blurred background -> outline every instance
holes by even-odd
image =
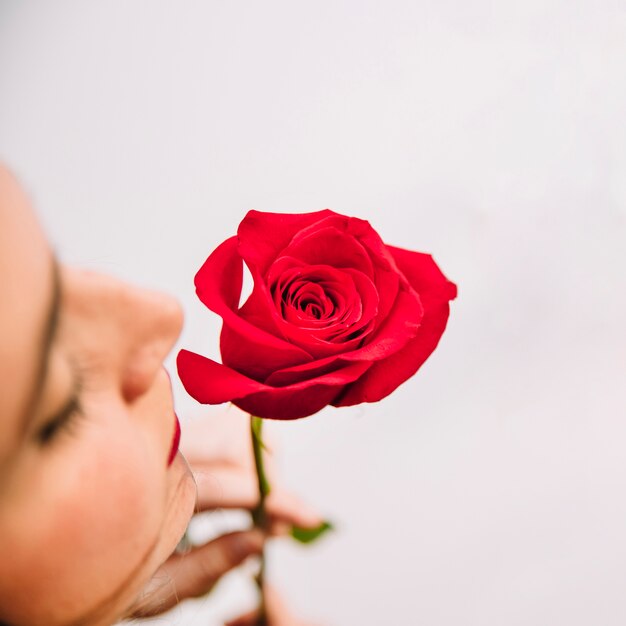
[[[324,411],[306,420],[267,426],[281,443],[278,458],[285,482],[333,520],[339,529],[311,550],[285,542],[271,547],[269,575],[299,612],[329,626],[423,624],[435,626],[622,625],[626,622],[626,145],[626,4],[621,0],[456,0],[261,2],[123,0],[42,2],[0,0],[0,154],[26,185],[62,258],[176,294],[188,314],[180,345],[217,358],[219,320],[195,299],[192,276],[212,249],[233,233],[247,209],[296,212],[327,208],[368,219],[388,243],[431,253],[460,290],[442,344],[417,375],[380,404]],[[221,624],[255,600],[244,573],[231,575],[207,598],[192,602],[154,623],[190,626]],[[178,413],[189,418],[215,409],[201,408],[176,385]],[[215,530],[237,522],[218,511],[206,524]]]

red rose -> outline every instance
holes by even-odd
[[[456,286],[445,278],[430,255],[387,246],[367,222],[327,210],[305,214],[279,214],[250,211],[239,226],[238,235],[226,240],[210,255],[195,277],[196,292],[205,305],[224,319],[220,343],[223,365],[187,350],[181,350],[177,359],[179,375],[188,393],[201,403],[214,404],[230,401],[249,413],[263,418],[293,419],[311,415],[329,404],[343,406],[378,401],[415,373],[435,348],[445,328],[449,312],[449,300],[456,297]],[[240,308],[243,262],[247,265],[255,282],[252,294]]]

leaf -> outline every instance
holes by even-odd
[[[328,521],[325,521],[317,527],[312,529],[299,527],[294,525],[291,529],[290,533],[293,538],[299,542],[305,544],[310,544],[317,540],[327,532],[327,531],[334,530],[334,526]]]

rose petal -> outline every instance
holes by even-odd
[[[403,348],[417,333],[423,317],[423,308],[417,294],[413,291],[401,290],[398,295],[392,312],[377,330],[371,334],[369,339],[359,350],[343,355],[346,360],[378,360],[385,358]]]
[[[401,278],[398,271],[377,266],[374,275],[374,282],[378,295],[379,300],[377,317],[381,322],[385,320],[390,313],[393,307],[400,289]]]
[[[187,392],[199,402],[205,404],[218,404],[229,401],[235,398],[264,389],[264,385],[236,371],[229,367],[215,362],[199,354],[183,349],[177,354],[177,367],[179,376]]]
[[[247,338],[245,339],[229,326],[224,325],[220,335],[220,349],[221,359],[224,364],[256,380],[263,380],[278,368],[289,367],[285,364],[291,360],[292,365],[312,361],[313,357],[308,354],[306,360],[300,358],[286,359],[285,353],[275,352],[269,347],[259,345],[252,342]]]
[[[290,377],[294,380],[303,380],[322,368],[326,371],[341,368],[347,364],[361,361],[370,363],[387,358],[404,348],[409,341],[417,335],[424,312],[420,297],[410,287],[402,290],[398,295],[391,313],[376,330],[372,331],[363,346],[360,338],[338,344],[326,343],[318,350],[307,344],[307,351],[316,357],[307,362],[285,366],[274,370],[263,368],[264,377],[254,375],[258,380],[263,380],[276,374],[276,378],[269,378],[273,382],[283,376]],[[241,359],[236,369],[246,366],[246,353],[242,350]]]
[[[333,228],[354,239],[359,246],[364,248],[374,267],[374,279],[379,295],[379,319],[384,319],[390,311],[398,291],[399,275],[394,258],[378,234],[367,221],[340,215],[329,210],[305,214],[300,222],[294,218],[299,216],[250,212],[243,221],[239,231],[241,255],[248,263],[254,277],[256,267],[259,271],[260,280],[273,262],[272,255],[277,256],[287,253],[285,248],[286,242],[298,249],[301,241],[314,236],[320,229]],[[273,232],[275,220],[277,232]],[[249,215],[251,219],[244,226]],[[294,241],[288,241],[290,235]]]
[[[216,404],[231,401],[242,409],[261,417],[273,419],[295,419],[313,414],[331,402],[342,390],[346,385],[355,380],[363,373],[365,364],[353,364],[340,370],[322,375],[316,378],[281,387],[272,387],[251,379],[226,366],[187,350],[181,350],[176,358],[179,376],[187,392],[198,401],[205,404]]]
[[[359,339],[365,338],[369,331],[367,327],[376,317],[378,313],[379,301],[378,293],[374,284],[367,276],[359,271],[346,268],[344,270],[354,281],[355,289],[360,301],[360,314],[357,320],[353,317],[346,318],[347,328],[336,335],[333,342],[345,341],[352,335],[358,334]]]
[[[232,401],[236,406],[249,413],[265,419],[290,420],[303,418],[316,413],[330,404],[341,391],[344,385],[328,386],[316,384],[301,390],[286,390],[261,392]]]
[[[334,226],[324,227],[317,223],[297,234],[286,249],[280,255],[286,255],[296,258],[309,265],[329,265],[336,268],[350,268],[357,269],[369,276],[373,277],[373,263],[368,253],[357,239]]]
[[[401,291],[394,310],[397,314],[388,318],[385,324],[379,328],[377,338],[359,348],[350,351],[333,355],[306,363],[278,370],[269,376],[267,382],[273,384],[280,384],[286,381],[294,382],[298,380],[304,380],[316,376],[321,372],[325,373],[345,367],[349,363],[363,363],[370,366],[378,361],[385,362],[394,354],[403,349],[418,334],[422,320],[423,310],[417,295],[412,291]]]
[[[219,245],[207,259],[195,275],[194,282],[199,299],[210,309],[221,315],[221,310],[234,310],[238,308],[242,288],[243,270],[243,263],[236,253],[237,237],[233,236]]]
[[[265,391],[243,397],[233,401],[238,407],[260,417],[275,419],[295,419],[312,415],[334,401],[348,383],[359,378],[368,364],[356,363],[340,370],[318,377],[283,387],[270,387]]]
[[[446,326],[449,313],[449,306],[447,302],[434,309],[429,310],[424,317],[417,336],[413,339],[400,351],[383,360],[374,362],[371,368],[360,378],[354,383],[350,385],[340,397],[333,402],[333,406],[349,406],[365,402],[376,402],[387,396],[416,372],[436,347]]]
[[[310,237],[316,237],[317,233],[327,229],[333,229],[342,232],[344,236],[354,238],[361,246],[366,248],[367,254],[373,263],[383,266],[389,269],[396,269],[395,263],[379,235],[371,226],[368,221],[357,218],[340,215],[331,211],[328,215],[322,217],[316,222],[312,223],[295,234],[288,250],[306,240]],[[348,255],[346,259],[347,266],[354,267]]]
[[[400,270],[420,296],[426,308],[430,301],[442,302],[455,299],[457,295],[457,286],[445,277],[431,255],[407,250],[391,246],[387,246],[393,255]]]
[[[225,363],[252,376],[264,376],[266,369],[272,370],[310,361],[312,357],[307,352],[256,326],[242,316],[241,311],[234,310],[238,304],[241,288],[242,262],[237,253],[237,238],[232,237],[220,245],[209,257],[195,276],[196,290],[201,301],[210,309],[222,317],[224,323],[221,339],[222,355]],[[255,358],[250,360],[250,354],[254,354]]]
[[[303,229],[335,213],[327,209],[322,211],[300,214],[285,214],[253,211],[249,211],[240,224],[238,230],[238,248],[240,256],[246,261],[251,270],[256,268],[263,277],[270,266],[291,241],[294,235]]]
[[[449,314],[449,306],[448,301],[456,297],[457,291],[456,286],[445,277],[430,255],[390,247],[400,269],[415,289],[419,291],[424,307],[424,316],[416,336],[400,351],[386,359],[374,363],[370,369],[357,381],[348,387],[345,392],[333,405],[337,406],[347,406],[365,402],[375,402],[387,396],[417,371],[436,347],[445,329]]]
[[[286,256],[278,259],[272,266],[267,275],[269,285],[273,293],[273,316],[276,329],[281,331],[283,335],[310,352],[310,344],[315,348],[319,340],[337,343],[348,341],[358,333],[361,340],[367,332],[369,323],[377,315],[379,302],[377,290],[371,279],[360,271],[350,268],[339,269],[325,265],[306,265],[300,260]],[[294,298],[285,298],[284,293],[299,293],[307,291],[321,303],[327,303],[329,297],[335,302],[335,310],[332,315],[318,319],[307,319],[299,311],[289,310],[290,303],[295,302]],[[310,353],[319,358],[325,355],[323,344],[320,350]],[[336,348],[327,348],[336,353]],[[345,346],[345,350],[349,350],[351,346]]]
[[[335,374],[343,372],[342,376],[345,378],[345,372],[349,371],[353,377],[349,382],[346,378],[346,384],[355,380],[370,368],[372,363],[367,361],[352,363],[346,363],[335,357],[328,357],[330,358],[321,359],[313,363],[277,371],[271,374],[265,382],[273,387],[283,387],[330,374]],[[352,367],[356,365],[360,367]]]
[[[341,323],[333,323],[319,329],[303,326],[296,326],[285,321],[280,326],[283,335],[317,359],[325,358],[330,355],[353,351],[363,342],[363,338],[369,329],[367,325],[361,326],[353,323],[354,338],[350,336],[350,331],[345,331]]]

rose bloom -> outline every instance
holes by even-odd
[[[367,221],[325,210],[306,214],[281,214],[250,211],[239,225],[238,234],[223,242],[209,257],[194,278],[198,296],[205,305],[223,318],[220,346],[223,364],[186,350],[180,352],[177,359],[179,375],[187,391],[200,402],[210,404],[231,401],[244,410],[263,418],[292,419],[309,416],[327,405],[346,406],[381,400],[415,373],[437,346],[449,316],[449,301],[457,296],[456,286],[444,276],[430,255],[386,245]],[[244,261],[255,283],[249,299],[240,307]]]

